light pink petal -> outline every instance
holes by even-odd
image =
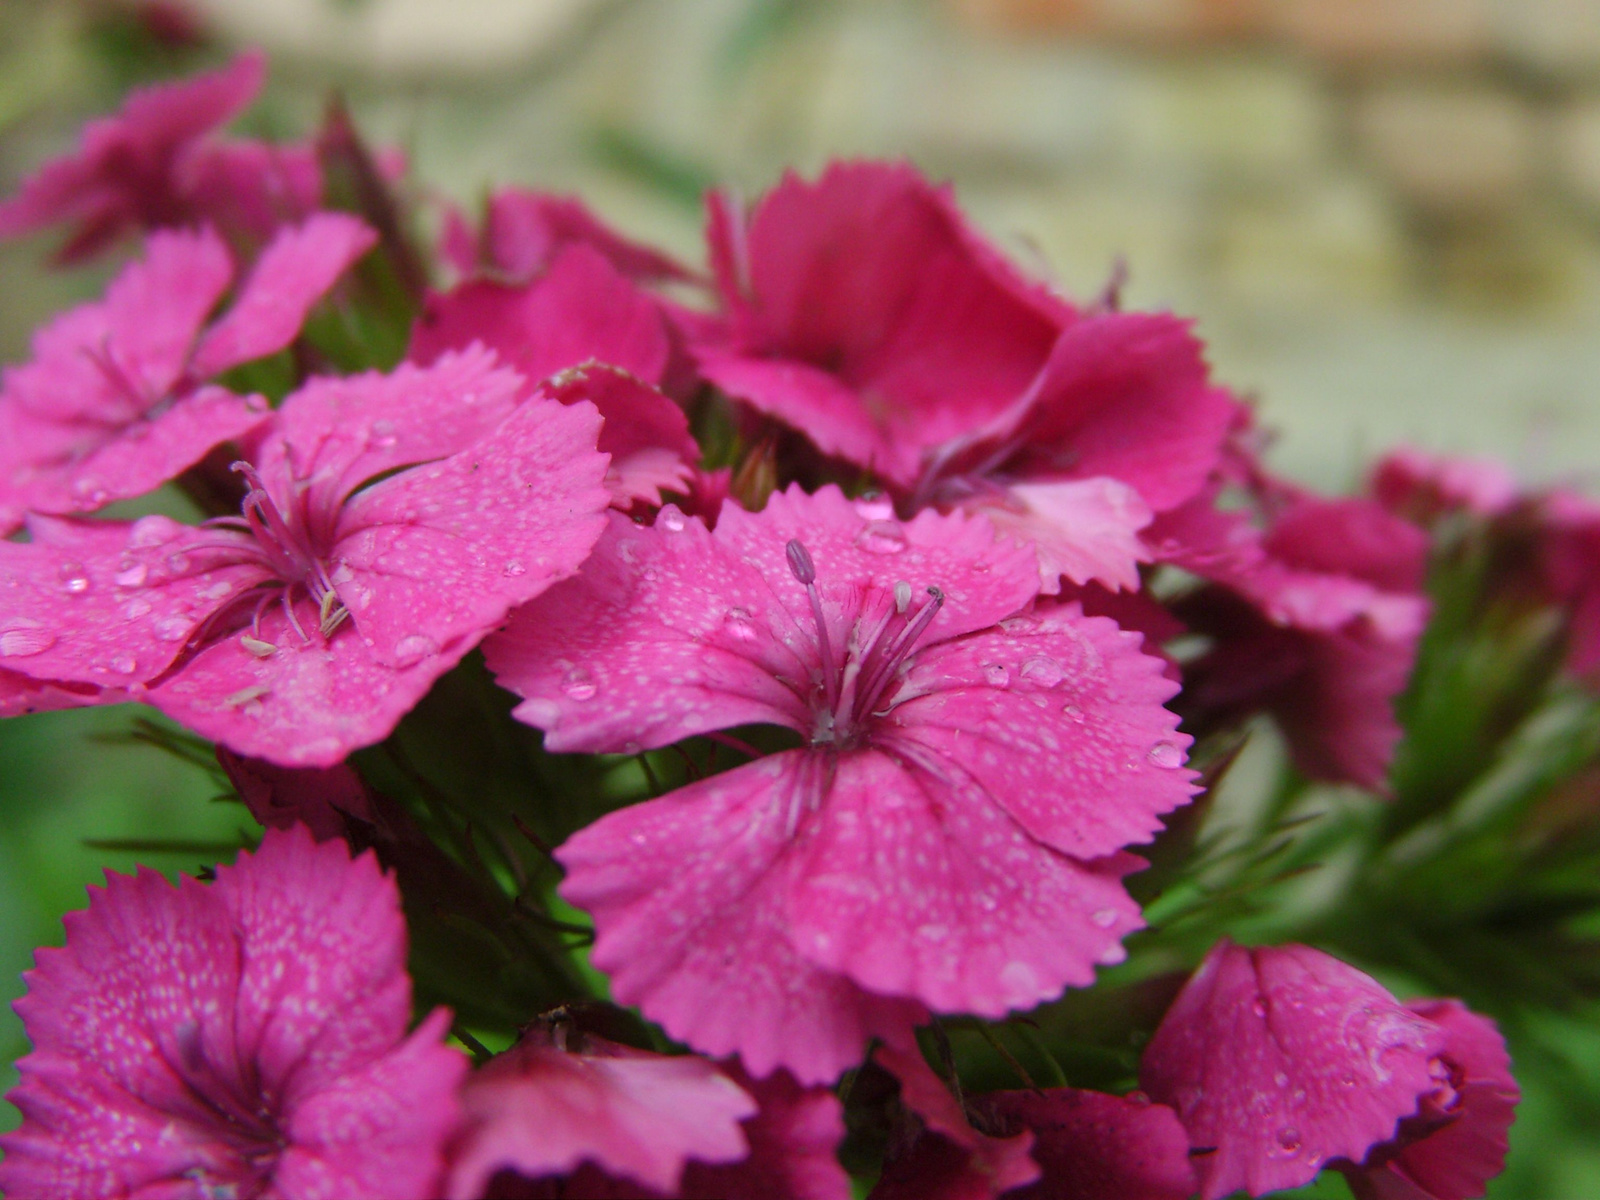
[[[1400,446],[1389,452],[1373,469],[1369,488],[1376,500],[1392,513],[1428,521],[1444,512],[1460,508],[1481,517],[1493,517],[1508,510],[1520,494],[1515,477],[1501,460],[1484,457],[1435,455],[1411,446]]]
[[[443,352],[481,341],[533,383],[590,360],[608,363],[654,385],[661,382],[669,354],[667,332],[657,303],[622,276],[598,251],[581,243],[561,249],[547,273],[528,285],[514,288],[487,282],[469,282],[444,295],[432,297],[413,334],[410,358],[416,362],[429,363]]]
[[[1190,1163],[1188,1139],[1172,1108],[1152,1103],[1140,1094],[1117,1096],[1065,1087],[1036,1091],[1007,1091],[969,1097],[969,1104],[994,1129],[1029,1128],[1036,1135],[1031,1153],[1043,1176],[1037,1184],[1012,1194],[1015,1200],[1189,1200],[1198,1186]]]
[[[1442,1044],[1438,1027],[1406,1010],[1371,978],[1325,954],[1302,946],[1247,950],[1224,940],[1210,953],[1174,1003],[1143,1054],[1140,1079],[1146,1093],[1177,1110],[1193,1147],[1215,1147],[1213,1152],[1194,1156],[1205,1200],[1218,1200],[1242,1187],[1254,1195],[1307,1184],[1330,1158],[1364,1159],[1369,1149],[1392,1138],[1401,1119],[1417,1111],[1419,1099],[1434,1087],[1428,1064]]]
[[[408,1039],[325,1084],[296,1105],[285,1129],[292,1142],[278,1161],[273,1181],[279,1194],[299,1200],[338,1200],[359,1196],[380,1196],[388,1200],[427,1200],[440,1194],[446,1144],[461,1123],[457,1091],[469,1068],[464,1055],[441,1044],[450,1024],[448,1012],[440,1008],[423,1021]]]
[[[323,179],[313,142],[273,143],[250,140],[209,140],[189,146],[176,163],[177,186],[185,205],[197,218],[218,227],[233,243],[253,247],[263,245],[283,226],[302,221],[323,206]]]
[[[1025,1130],[1005,1138],[988,1137],[972,1127],[962,1106],[928,1066],[913,1037],[908,1034],[886,1040],[875,1052],[874,1058],[900,1081],[902,1103],[921,1120],[925,1130],[905,1153],[889,1158],[871,1200],[991,1200],[1038,1179],[1041,1171],[1030,1153],[1035,1135]]]
[[[606,480],[618,508],[625,510],[636,500],[659,506],[662,489],[686,492],[701,451],[690,432],[685,412],[661,392],[628,373],[597,362],[561,374],[545,382],[544,393],[568,405],[585,399],[594,404],[604,421],[598,440],[598,449],[611,457]]]
[[[265,573],[251,564],[207,568],[209,552],[199,547],[220,540],[218,533],[180,525],[162,516],[149,516],[131,524],[36,517],[29,521],[32,543],[0,542],[0,588],[7,615],[0,618],[0,635],[8,638],[4,666],[34,678],[115,688],[146,682],[170,666],[202,623],[215,611],[261,580]]]
[[[810,756],[792,751],[750,764],[610,815],[576,834],[557,853],[568,874],[560,889],[565,900],[594,914],[597,935],[592,961],[611,975],[613,994],[620,1003],[635,1004],[676,1038],[715,1058],[737,1053],[755,1077],[785,1066],[801,1083],[826,1083],[862,1059],[868,1039],[917,1022],[923,1011],[915,1002],[871,996],[841,976],[821,969],[799,956],[789,941],[785,891],[793,873],[787,857],[789,804]]]
[[[390,372],[312,379],[286,399],[253,458],[283,512],[292,511],[298,489],[295,480],[308,482],[329,509],[339,504],[362,485],[405,466],[442,459],[471,447],[499,426],[515,408],[524,385],[519,375],[498,365],[492,353],[479,348],[445,356],[426,369],[403,363]]]
[[[846,1134],[842,1105],[832,1092],[822,1087],[802,1088],[787,1072],[779,1071],[756,1082],[735,1064],[723,1068],[759,1102],[759,1112],[743,1121],[743,1130],[751,1148],[748,1157],[739,1162],[714,1167],[693,1161],[687,1166],[680,1191],[689,1196],[717,1196],[729,1200],[847,1200],[852,1195],[850,1178],[838,1160],[837,1151]]]
[[[62,255],[67,261],[88,256],[134,223],[173,224],[184,218],[173,192],[173,162],[184,147],[244,109],[260,90],[265,74],[264,56],[256,53],[242,55],[224,68],[174,83],[133,90],[117,115],[88,123],[77,151],[49,162],[25,182],[17,195],[0,205],[0,237],[14,237],[63,221],[80,221],[80,228]]]
[[[218,761],[254,818],[265,827],[287,829],[298,823],[305,825],[319,842],[344,837],[351,819],[368,825],[376,823],[371,796],[360,776],[346,764],[323,769],[284,768],[261,760],[248,758],[219,746],[217,753]]]
[[[339,839],[315,843],[303,825],[284,830],[268,830],[256,855],[241,855],[236,865],[218,867],[216,889],[249,949],[239,980],[234,1026],[240,1054],[254,1063],[262,1088],[293,1109],[305,1095],[317,1093],[349,1071],[386,1052],[403,1037],[410,1018],[410,981],[405,969],[406,933],[395,882],[384,874],[370,850],[352,861],[348,847]]]
[[[1100,477],[1070,481],[1015,483],[993,498],[982,493],[962,505],[967,511],[986,516],[1001,534],[1033,544],[1038,555],[1041,590],[1051,595],[1060,591],[1063,576],[1079,586],[1093,580],[1113,589],[1138,590],[1140,583],[1138,564],[1152,557],[1138,533],[1151,522],[1153,514],[1135,490],[1113,479]]]
[[[913,996],[936,1011],[974,1013],[991,1017],[1057,998],[1065,987],[1091,984],[1096,966],[1122,960],[1121,938],[1144,924],[1119,880],[1141,863],[1128,854],[1085,863],[1039,844],[960,769],[930,756],[904,755],[901,743],[884,741],[882,751],[860,751],[840,756],[817,814],[802,822],[789,855],[794,870],[788,886],[790,939],[805,957],[875,993]]]
[[[1160,816],[1188,802],[1194,788],[1192,772],[1181,769],[1190,738],[1176,731],[1177,717],[1161,706],[1178,689],[1165,675],[1162,661],[1140,652],[1138,635],[1120,631],[1108,619],[1083,617],[1072,605],[1009,620],[991,632],[934,646],[917,655],[898,704],[885,720],[886,735],[920,748],[950,774],[952,786],[969,787],[1014,818],[1031,837],[1063,853],[1088,860],[1149,839],[1161,828]]]
[[[479,1196],[497,1171],[510,1170],[532,1179],[569,1173],[585,1162],[659,1192],[674,1193],[688,1161],[729,1162],[744,1158],[750,1150],[739,1122],[755,1113],[757,1104],[739,1085],[708,1061],[692,1056],[670,1057],[639,1052],[623,1056],[574,1055],[551,1046],[522,1045],[497,1058],[472,1077],[462,1094],[467,1122],[465,1143],[452,1165],[449,1194],[458,1200]]]
[[[285,348],[298,335],[310,309],[351,265],[377,241],[376,234],[355,217],[337,213],[319,213],[298,226],[282,229],[260,255],[228,313],[205,333],[195,351],[190,371],[200,380]]]
[[[359,633],[378,661],[405,668],[424,656],[443,655],[452,663],[503,621],[511,610],[578,570],[602,532],[610,495],[602,485],[607,460],[593,449],[601,422],[588,404],[564,405],[540,398],[523,403],[487,438],[452,457],[382,481],[349,502],[340,519],[331,575]]]

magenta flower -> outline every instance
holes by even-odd
[[[514,287],[486,281],[471,282],[430,298],[414,332],[409,356],[416,362],[429,363],[444,352],[482,342],[533,384],[546,380],[546,392],[559,400],[574,394],[595,404],[605,421],[597,447],[611,458],[607,481],[618,507],[625,510],[637,502],[659,506],[661,489],[684,491],[700,454],[683,411],[657,389],[667,376],[674,349],[658,303],[630,283],[596,249],[581,243],[559,248],[547,271],[534,282]],[[550,378],[580,368],[578,378]]]
[[[996,541],[986,522],[927,512],[904,525],[829,488],[812,497],[791,488],[756,515],[725,505],[714,533],[669,505],[648,529],[615,516],[582,575],[521,611],[484,649],[501,683],[525,698],[515,715],[545,730],[552,751],[635,751],[754,722],[787,727],[801,744],[611,815],[576,835],[557,853],[568,872],[562,895],[596,917],[595,963],[612,975],[614,994],[711,1056],[738,1053],[757,1077],[785,1065],[803,1082],[824,1081],[859,1059],[866,1038],[920,1017],[922,1007],[997,1015],[1092,981],[1095,964],[1119,960],[1121,939],[1140,919],[1119,878],[1139,864],[1121,848],[1149,838],[1192,791],[1175,718],[1160,706],[1175,688],[1127,634],[1072,607],[1019,616],[1038,587],[1031,551]]]
[[[250,139],[216,139],[201,142],[185,154],[177,166],[175,184],[190,220],[204,221],[217,227],[236,249],[248,250],[266,243],[283,226],[300,222],[322,208],[324,196],[323,172],[313,142],[272,143]],[[386,159],[380,162],[386,177],[402,175],[404,164]]]
[[[266,418],[267,403],[206,382],[231,367],[274,353],[296,338],[308,310],[373,242],[373,234],[355,218],[322,213],[296,228],[284,229],[262,255],[228,311],[214,322],[208,319],[235,275],[226,247],[212,231],[154,233],[144,259],[127,267],[110,286],[104,300],[75,308],[37,333],[30,363],[6,370],[0,389],[0,532],[14,532],[26,511],[73,514],[152,490],[199,460],[211,447],[242,436]]]
[[[1454,1075],[1447,1059],[1452,1037],[1438,1021],[1402,1005],[1371,978],[1321,952],[1303,946],[1245,949],[1225,940],[1213,949],[1178,996],[1143,1055],[1140,1083],[1153,1098],[1174,1107],[1188,1133],[1205,1200],[1216,1200],[1244,1187],[1252,1196],[1306,1184],[1332,1159],[1361,1163],[1375,1147],[1394,1141],[1403,1120],[1421,1115],[1434,1095],[1445,1108],[1455,1103],[1441,1091]]]
[[[678,263],[653,248],[625,238],[599,220],[576,198],[518,188],[503,188],[492,192],[485,203],[482,226],[475,232],[456,208],[447,210],[441,252],[464,278],[480,276],[514,284],[527,283],[544,273],[565,247],[582,244],[601,254],[620,274],[637,281],[688,279],[689,273]]]
[[[1389,511],[1420,521],[1429,521],[1446,511],[1465,511],[1481,517],[1494,517],[1508,510],[1519,496],[1515,479],[1505,465],[1497,459],[1434,455],[1406,445],[1391,450],[1374,468],[1371,479],[1371,495]]]
[[[1472,1200],[1483,1195],[1489,1182],[1503,1171],[1508,1147],[1508,1134],[1520,1096],[1503,1040],[1492,1022],[1454,1000],[1410,1001],[1406,1007],[1439,1027],[1444,1041],[1432,1069],[1437,1087],[1422,1097],[1416,1114],[1402,1121],[1395,1139],[1373,1149],[1362,1164],[1342,1167],[1357,1200]]]
[[[300,823],[319,841],[345,837],[351,822],[370,827],[377,822],[371,794],[360,776],[344,762],[328,768],[288,768],[239,755],[220,747],[217,752],[217,760],[253,817],[265,828],[289,829]]]
[[[906,166],[851,164],[834,166],[813,186],[789,176],[759,204],[745,229],[725,205],[712,209],[712,252],[728,320],[701,328],[692,346],[706,375],[729,392],[807,435],[823,452],[871,470],[915,508],[930,503],[986,514],[999,529],[1036,545],[1043,591],[1056,592],[1062,578],[1137,589],[1138,563],[1150,557],[1138,535],[1153,516],[1195,496],[1214,467],[1238,407],[1227,393],[1210,385],[1200,347],[1183,322],[1166,315],[1081,312],[1020,275],[968,227],[946,191],[932,188]]]
[[[694,1056],[663,1056],[589,1036],[571,1052],[566,1047],[565,1031],[557,1028],[555,1037],[538,1028],[475,1073],[461,1091],[465,1122],[452,1158],[448,1194],[457,1200],[506,1191],[490,1183],[503,1172],[531,1180],[567,1175],[582,1166],[657,1194],[674,1194],[688,1162],[729,1163],[745,1158],[751,1152],[739,1122],[757,1113],[757,1105],[750,1095],[712,1063]]]
[[[58,257],[68,263],[89,257],[129,230],[185,224],[195,215],[180,186],[180,174],[187,155],[211,132],[245,109],[261,89],[265,75],[264,57],[256,52],[239,57],[227,67],[175,83],[134,90],[116,115],[88,123],[77,151],[52,161],[27,180],[17,195],[0,204],[0,238],[17,237],[64,221],[76,226]]]
[[[1600,504],[1572,492],[1559,491],[1546,498],[1539,508],[1539,558],[1544,587],[1552,600],[1568,609],[1568,665],[1571,670],[1590,679],[1600,678]]]
[[[0,573],[10,625],[27,622],[27,642],[14,646],[5,666],[38,679],[125,688],[205,736],[243,754],[290,766],[330,766],[357,747],[381,740],[432,684],[516,606],[578,568],[603,527],[605,458],[592,450],[599,422],[592,407],[537,398],[518,403],[523,380],[480,351],[443,358],[431,368],[313,381],[290,397],[258,434],[252,458],[235,466],[250,484],[241,515],[190,528],[156,515],[127,524],[31,518],[32,543],[0,543]]]
[[[26,996],[15,1005],[36,1048],[18,1064],[23,1081],[8,1097],[23,1113],[22,1127],[1,1137],[0,1188],[8,1194],[81,1200],[130,1196],[272,1196],[292,1200],[357,1196],[424,1197],[436,1194],[446,1141],[457,1121],[455,1090],[466,1069],[465,1058],[441,1045],[450,1015],[439,1009],[407,1037],[412,1001],[398,891],[370,853],[353,860],[339,841],[315,845],[303,830],[268,832],[259,852],[220,868],[210,887],[185,877],[176,888],[152,870],[108,878],[105,890],[91,889],[89,909],[66,916],[66,948],[39,950]]]

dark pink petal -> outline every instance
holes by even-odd
[[[518,606],[579,569],[605,526],[601,514],[611,498],[602,485],[606,459],[592,449],[601,424],[592,406],[535,399],[521,404],[490,436],[449,458],[379,482],[347,503],[340,519],[331,576],[361,638],[377,661],[406,669],[422,657],[443,654],[451,665]]]
[[[1539,512],[1544,524],[1538,549],[1540,570],[1545,588],[1555,602],[1568,608],[1568,668],[1586,677],[1600,673],[1600,505],[1573,492],[1557,491],[1546,499]]]
[[[909,1031],[887,1040],[875,1051],[874,1058],[900,1081],[902,1103],[919,1118],[925,1130],[904,1154],[889,1159],[871,1200],[989,1200],[1040,1178],[1040,1168],[1030,1153],[1035,1136],[1026,1130],[1004,1138],[990,1137],[973,1129],[961,1104],[927,1064]]]
[[[182,152],[202,136],[243,110],[260,90],[265,74],[264,56],[254,53],[241,56],[227,67],[182,81],[134,90],[116,115],[88,123],[76,152],[51,161],[27,180],[17,195],[0,205],[0,237],[14,237],[64,221],[78,222],[78,228],[61,255],[66,262],[87,257],[131,227],[181,223],[187,216],[175,187],[175,165]]]
[[[1178,688],[1164,673],[1163,661],[1140,652],[1138,635],[1124,632],[1104,618],[1086,618],[1072,605],[1014,618],[982,637],[944,643],[923,652],[907,675],[905,698],[884,722],[895,738],[930,754],[961,772],[953,778],[976,785],[1033,838],[1065,854],[1088,860],[1149,839],[1161,828],[1160,816],[1189,801],[1193,774],[1181,769],[1190,739],[1176,731],[1177,718],[1161,706]],[[1073,764],[1065,777],[1060,764],[1065,754]]]
[[[693,346],[705,374],[726,390],[808,435],[824,452],[870,468],[895,484],[914,483],[924,451],[980,426],[1025,391],[1053,345],[1067,306],[1023,281],[966,225],[945,189],[931,188],[909,165],[857,163],[834,165],[813,185],[788,174],[753,211],[746,230],[737,228],[725,208],[713,210],[712,251],[731,316],[724,335]]]
[[[1116,480],[1100,477],[1056,482],[1018,483],[992,494],[982,492],[962,505],[966,511],[986,516],[999,532],[1033,545],[1038,555],[1041,590],[1049,595],[1060,592],[1062,577],[1080,585],[1095,581],[1113,589],[1137,590],[1140,585],[1138,564],[1152,557],[1138,533],[1151,522],[1153,513],[1135,490]]]
[[[734,1162],[750,1153],[740,1122],[756,1112],[757,1105],[747,1092],[709,1061],[693,1056],[667,1057],[612,1045],[605,1054],[575,1053],[526,1040],[473,1074],[461,1095],[467,1124],[451,1170],[449,1194],[458,1200],[479,1196],[494,1174],[505,1169],[531,1179],[566,1174],[587,1163],[657,1192],[674,1193],[690,1160],[712,1163]]]
[[[1424,1100],[1417,1116],[1402,1122],[1397,1140],[1375,1149],[1362,1166],[1344,1170],[1357,1200],[1470,1200],[1483,1195],[1489,1182],[1503,1170],[1508,1149],[1508,1134],[1520,1096],[1503,1040],[1492,1021],[1471,1012],[1457,1000],[1411,1001],[1406,1007],[1439,1027],[1444,1041],[1439,1055],[1441,1086]]]
[[[1294,569],[1347,576],[1392,593],[1417,594],[1423,587],[1429,538],[1413,525],[1390,514],[1374,502],[1358,498],[1330,499],[1306,496],[1275,516],[1263,544],[1267,553]]]
[[[610,364],[654,385],[661,382],[670,351],[665,325],[656,302],[628,281],[597,251],[579,243],[561,250],[547,273],[525,286],[513,287],[483,281],[464,284],[449,293],[431,298],[413,334],[410,359],[427,364],[444,352],[482,342],[532,383],[592,360]]]
[[[323,179],[312,142],[272,143],[250,140],[209,140],[188,147],[176,164],[177,186],[185,206],[197,219],[217,227],[234,245],[252,249],[268,242],[281,227],[301,222],[323,206]]]
[[[502,188],[490,195],[478,246],[463,255],[458,232],[455,260],[465,274],[479,261],[488,272],[519,283],[540,274],[563,247],[576,244],[594,248],[621,274],[635,280],[688,279],[688,273],[678,262],[648,246],[624,238],[593,215],[577,198],[517,188]]]
[[[376,242],[376,234],[359,220],[346,214],[320,213],[298,226],[283,228],[261,254],[228,313],[207,331],[194,351],[190,369],[195,378],[206,378],[285,348],[298,335],[310,308],[362,254]]]
[[[792,751],[758,761],[609,816],[579,832],[556,853],[569,874],[560,889],[564,899],[594,914],[597,936],[592,961],[610,974],[616,1000],[637,1005],[674,1037],[715,1058],[737,1053],[757,1078],[785,1066],[801,1083],[827,1083],[861,1059],[868,1040],[925,1019],[920,1005],[908,1000],[871,996],[843,977],[810,964],[789,941],[787,889],[794,875],[788,820],[792,789],[802,786],[808,755]]]
[[[544,393],[566,404],[586,400],[595,405],[604,421],[596,447],[611,458],[606,480],[617,508],[625,510],[638,500],[658,507],[662,490],[686,491],[701,453],[689,429],[686,413],[663,394],[634,376],[599,362],[562,373],[544,383]]]
[[[345,836],[350,818],[370,826],[377,820],[366,785],[350,766],[342,763],[326,769],[300,769],[280,767],[261,760],[248,758],[219,746],[216,758],[253,817],[265,827],[287,829],[298,823],[305,825],[319,842]]]
[[[1481,517],[1497,516],[1510,508],[1519,494],[1516,479],[1499,459],[1431,454],[1414,447],[1402,446],[1391,451],[1374,467],[1369,488],[1376,500],[1391,512],[1414,519],[1428,521],[1449,510],[1463,510]]]
[[[680,1190],[685,1196],[716,1196],[728,1200],[847,1200],[852,1195],[850,1178],[838,1160],[837,1151],[846,1134],[842,1105],[832,1092],[822,1087],[802,1087],[786,1072],[778,1071],[761,1080],[753,1080],[735,1064],[723,1068],[758,1101],[760,1111],[745,1120],[742,1128],[751,1148],[748,1157],[738,1162],[715,1167],[692,1161],[686,1169]]]
[[[0,718],[105,703],[119,703],[130,698],[121,692],[105,691],[92,685],[74,685],[61,682],[37,680],[0,666]],[[38,626],[18,624],[13,620],[0,622],[0,660],[25,650],[43,639]]]
[[[1300,946],[1248,950],[1224,940],[1210,953],[1174,1003],[1143,1054],[1140,1083],[1153,1098],[1175,1108],[1197,1153],[1194,1158],[1205,1200],[1218,1200],[1242,1187],[1254,1195],[1307,1184],[1331,1158],[1362,1160],[1373,1146],[1392,1139],[1401,1120],[1416,1112],[1419,1099],[1435,1087],[1429,1065],[1443,1044],[1438,1026],[1408,1011],[1371,978],[1321,952]]]
[[[1063,1087],[1044,1090],[997,1092],[968,1098],[978,1121],[995,1130],[1030,1129],[1034,1134],[1032,1155],[1042,1174],[1038,1183],[1010,1194],[1016,1200],[1188,1200],[1197,1189],[1186,1133],[1170,1107],[1152,1103],[1139,1093],[1121,1097]]]

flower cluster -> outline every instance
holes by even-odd
[[[1236,946],[1219,916],[1161,925],[1220,870],[1198,838],[1242,729],[1275,728],[1299,777],[1394,795],[1402,706],[1426,625],[1430,548],[1461,521],[1517,544],[1515,593],[1560,619],[1572,677],[1600,672],[1600,508],[1569,493],[1524,497],[1492,467],[1395,453],[1362,498],[1320,497],[1270,473],[1252,409],[1214,380],[1188,322],[1122,310],[1116,290],[1080,304],[1024,273],[909,165],[856,162],[781,181],[751,206],[709,196],[705,273],[612,231],[572,198],[496,191],[480,217],[419,209],[399,186],[404,164],[364,149],[338,115],[318,141],[279,147],[216,135],[262,84],[259,57],[209,74],[140,93],[0,207],[0,236],[68,223],[67,262],[139,232],[144,244],[96,300],[52,320],[0,394],[0,715],[137,701],[216,748],[219,773],[267,832],[208,882],[114,875],[30,974],[18,1130],[1,1138],[0,1189],[18,1196],[851,1196],[853,1175],[880,1197],[1217,1197],[1298,1187],[1331,1166],[1363,1197],[1467,1200],[1501,1169],[1518,1090],[1496,1025],[1455,1000],[1398,1000],[1370,976],[1307,944]],[[1119,1073],[1068,1072],[1055,1055],[1074,1004],[1112,970],[1129,996]],[[407,923],[417,987],[436,1008],[412,1032]],[[347,204],[325,184],[335,165],[363,181]],[[996,1033],[1033,1028],[1023,1062]]]

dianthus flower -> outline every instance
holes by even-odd
[[[1372,470],[1370,489],[1373,497],[1389,511],[1426,523],[1446,511],[1465,511],[1481,517],[1498,516],[1510,508],[1519,496],[1516,481],[1505,465],[1497,459],[1435,455],[1410,446],[1400,446],[1387,453]]]
[[[1600,678],[1600,504],[1570,491],[1559,491],[1545,498],[1537,510],[1539,554],[1542,582],[1548,595],[1568,611],[1568,665],[1574,672],[1592,679]]]
[[[860,1058],[865,1038],[919,1017],[922,1007],[998,1015],[1091,982],[1096,963],[1115,962],[1140,916],[1119,880],[1139,863],[1121,847],[1149,838],[1192,791],[1176,719],[1160,705],[1176,688],[1129,635],[1072,607],[1020,615],[1039,586],[1031,550],[996,540],[986,521],[927,512],[904,524],[829,487],[811,497],[791,488],[756,515],[725,504],[714,532],[668,505],[649,529],[615,516],[584,573],[521,611],[484,649],[498,680],[524,698],[514,715],[545,730],[552,751],[635,751],[754,722],[791,729],[803,743],[601,819],[557,852],[568,873],[562,895],[596,916],[595,964],[611,973],[616,999],[637,1005],[675,1036],[716,1057],[737,1052],[757,1077],[785,1065],[804,1083],[829,1079]]]
[[[155,233],[142,260],[130,265],[111,283],[104,300],[78,307],[57,318],[35,335],[32,361],[6,371],[0,386],[0,533],[13,532],[25,512],[80,513],[152,490],[199,460],[211,447],[240,437],[262,422],[269,410],[262,396],[242,396],[206,381],[235,366],[274,353],[296,338],[308,310],[373,242],[373,234],[359,220],[341,214],[319,214],[298,227],[283,230],[262,255],[226,314],[211,322],[210,315],[233,281],[234,269],[227,249],[213,231]]]
[[[67,263],[87,258],[130,230],[186,224],[197,216],[180,183],[185,162],[207,135],[246,108],[262,88],[266,66],[260,53],[245,54],[224,68],[181,81],[134,90],[116,115],[88,123],[77,151],[49,162],[27,180],[17,195],[0,204],[0,238],[15,237],[62,222],[73,222],[76,228],[58,256]]]
[[[23,1113],[22,1127],[1,1137],[0,1188],[9,1195],[83,1200],[130,1196],[281,1197],[285,1200],[358,1196],[423,1197],[437,1194],[445,1141],[457,1123],[456,1090],[466,1059],[440,1044],[450,1017],[439,1009],[407,1037],[412,1008],[398,890],[369,853],[356,859],[337,841],[317,845],[300,829],[268,832],[259,851],[220,869],[210,887],[185,877],[176,888],[154,871],[108,878],[106,889],[91,889],[89,910],[67,915],[65,948],[39,950],[26,995],[15,1005],[36,1048],[18,1064],[23,1081],[8,1097]]]
[[[595,249],[581,243],[559,248],[547,271],[531,283],[513,286],[483,280],[464,283],[446,294],[430,296],[414,332],[409,354],[413,361],[428,363],[444,352],[482,342],[533,385],[545,380],[547,393],[560,400],[574,391],[568,373],[576,371],[584,381],[575,394],[595,404],[605,421],[597,447],[611,457],[607,481],[618,507],[625,510],[637,502],[659,506],[662,488],[683,492],[700,454],[683,411],[657,389],[666,377],[673,350],[658,304],[631,283]]]
[[[1247,949],[1225,940],[1212,950],[1175,1001],[1143,1054],[1140,1082],[1152,1097],[1175,1108],[1190,1138],[1205,1200],[1217,1200],[1243,1187],[1253,1195],[1304,1185],[1333,1159],[1357,1165],[1382,1146],[1366,1175],[1378,1195],[1386,1195],[1384,1175],[1400,1147],[1416,1141],[1405,1124],[1412,1120],[1431,1130],[1470,1117],[1459,1090],[1468,1074],[1503,1089],[1509,1077],[1504,1061],[1478,1058],[1482,1036],[1499,1037],[1480,1018],[1468,1029],[1457,1029],[1455,1009],[1403,1005],[1371,978],[1319,951],[1302,946]],[[1502,1140],[1509,1112],[1486,1097],[1471,1110],[1479,1114],[1456,1137],[1482,1135],[1484,1120]],[[1475,1170],[1484,1160],[1480,1154],[1462,1170]],[[1445,1200],[1465,1200],[1467,1193],[1449,1194]]]
[[[1056,592],[1062,577],[1135,589],[1138,562],[1148,557],[1137,534],[1155,514],[1187,501],[1203,486],[1238,407],[1225,391],[1210,386],[1200,346],[1182,321],[1167,315],[1082,311],[1027,280],[966,224],[946,189],[934,189],[907,166],[861,163],[832,166],[814,185],[789,175],[759,203],[746,226],[723,200],[714,204],[709,236],[727,320],[702,326],[692,344],[704,374],[728,392],[807,435],[823,452],[870,470],[914,508],[929,503],[984,513],[1000,528],[1036,545],[1043,590]]]
[[[329,766],[359,746],[382,739],[428,688],[516,606],[578,568],[603,527],[605,457],[593,451],[599,420],[591,405],[522,397],[523,380],[481,350],[444,357],[427,370],[405,365],[390,374],[315,379],[290,397],[258,433],[251,458],[234,466],[249,485],[240,516],[191,527],[154,515],[129,523],[30,517],[31,543],[0,542],[0,584],[5,590],[6,666],[37,679],[125,688],[203,735],[244,754],[291,766]]]

